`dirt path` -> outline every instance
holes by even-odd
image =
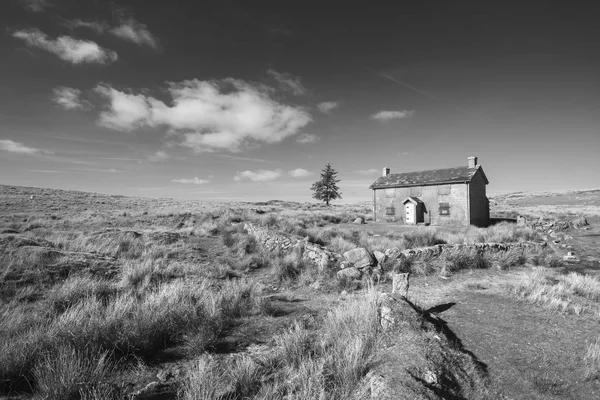
[[[510,298],[501,287],[515,277],[515,273],[476,271],[471,273],[460,274],[448,280],[429,278],[415,281],[411,286],[412,297],[423,306],[430,307],[445,304],[452,305],[440,315],[466,348],[487,366],[494,388],[502,393],[509,399],[600,399],[600,381],[584,381],[584,369],[582,360],[588,345],[600,335],[600,323],[590,318],[554,313],[543,308]]]

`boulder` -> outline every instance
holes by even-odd
[[[343,279],[360,279],[362,274],[361,273],[356,267],[349,267],[351,268],[346,268],[339,271],[337,273],[338,278]]]
[[[364,248],[356,248],[358,249],[353,249],[344,253],[343,256],[346,260],[353,264],[356,268],[360,269],[375,266],[376,262],[375,258]]]
[[[378,251],[374,251],[373,254],[379,265],[382,265],[387,259],[387,255],[382,252]]]
[[[363,218],[359,217],[357,218],[352,222],[355,224],[364,224],[364,222]]]

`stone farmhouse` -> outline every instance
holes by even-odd
[[[460,167],[413,172],[397,173],[390,173],[390,168],[384,167],[382,175],[370,187],[373,191],[373,206],[374,220],[405,224],[458,225],[466,225],[487,226],[489,222],[489,203],[486,193],[486,186],[489,182],[482,168],[477,161],[477,157],[468,157],[468,164]]]

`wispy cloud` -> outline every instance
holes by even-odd
[[[67,27],[72,29],[77,28],[84,28],[89,29],[93,31],[98,34],[104,33],[106,31],[110,29],[109,24],[105,22],[95,21],[84,21],[80,19],[76,19],[72,20],[68,20],[62,24]]]
[[[170,157],[164,150],[160,150],[155,153],[149,156],[148,155],[148,160],[152,162],[157,162],[164,161],[170,158]]]
[[[156,37],[150,32],[145,24],[139,22],[132,18],[122,21],[120,25],[110,29],[110,33],[120,38],[141,46],[146,46],[155,49],[159,48],[159,43]]]
[[[43,12],[46,8],[54,6],[48,1],[46,0],[19,0],[20,5],[24,8],[30,11],[35,12]]]
[[[37,154],[52,154],[54,153],[44,150],[42,150],[26,146],[22,143],[7,139],[2,139],[0,142],[0,151],[4,151],[14,153],[34,155]]]
[[[387,122],[396,119],[402,119],[410,117],[414,115],[414,110],[404,110],[400,111],[380,111],[370,116],[372,119],[377,120],[383,122]]]
[[[313,175],[313,173],[301,168],[299,168],[289,171],[289,175],[292,177],[296,178],[300,178],[307,177]]]
[[[321,138],[315,134],[303,133],[297,137],[296,142],[304,144],[309,143],[313,143],[319,141]]]
[[[266,72],[277,81],[281,89],[289,91],[296,95],[302,95],[306,93],[306,89],[301,82],[301,79],[289,73],[284,73],[271,69]]]
[[[275,143],[295,134],[313,119],[305,108],[284,104],[272,98],[268,89],[243,81],[229,78],[219,81],[189,80],[177,83],[170,83],[168,90],[172,100],[167,103],[145,94],[136,94],[123,92],[106,85],[98,85],[94,90],[109,101],[107,109],[99,115],[99,124],[112,129],[123,131],[129,131],[142,127],[166,126],[171,134],[181,138],[180,144],[197,152],[212,152],[222,150],[237,152],[250,145],[257,146],[262,143]]]
[[[329,114],[331,111],[339,106],[338,102],[331,101],[329,102],[322,102],[318,104],[317,103],[317,107],[322,113]]]
[[[108,22],[103,21],[84,21],[79,19],[69,20],[63,24],[71,29],[78,28],[84,28],[89,29],[98,34],[102,34],[107,33],[129,42],[142,46],[149,47],[155,49],[159,49],[159,41],[150,31],[146,25],[138,21],[132,17],[119,18],[119,24],[111,26]]]
[[[77,89],[61,86],[53,89],[53,101],[58,105],[66,110],[87,109],[91,108],[91,104],[85,100],[81,99],[81,91]]]
[[[358,170],[354,172],[360,175],[364,175],[366,176],[369,175],[373,175],[378,174],[382,171],[380,171],[376,169],[368,169],[364,170]]]
[[[263,159],[257,158],[243,157],[235,156],[224,154],[215,154],[215,156],[230,159],[242,161],[247,161],[259,163],[270,163],[274,161]]]
[[[178,183],[187,184],[194,184],[198,185],[205,184],[210,182],[209,180],[201,179],[199,177],[195,177],[190,179],[185,178],[181,179],[174,179],[170,182]]]
[[[274,180],[278,178],[282,175],[282,171],[279,169],[274,170],[262,170],[252,171],[248,170],[239,172],[239,171],[235,174],[234,179],[236,181],[240,181],[244,179],[248,179],[252,181],[270,181]]]
[[[107,64],[116,61],[118,57],[116,52],[101,47],[96,43],[91,41],[75,39],[69,36],[60,36],[56,39],[52,39],[40,30],[35,28],[25,30],[15,31],[12,36],[22,40],[30,46],[39,48],[54,54],[63,60],[75,64],[90,63]]]

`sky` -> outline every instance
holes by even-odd
[[[594,8],[547,2],[395,2],[171,0],[2,0],[0,7],[0,143],[0,184],[54,188],[149,197],[250,201],[279,200],[312,201],[310,188],[328,162],[338,173],[343,202],[369,201],[373,193],[368,189],[386,166],[396,173],[467,165],[468,156],[477,156],[489,180],[488,193],[600,188],[600,53],[597,48],[600,29]]]

